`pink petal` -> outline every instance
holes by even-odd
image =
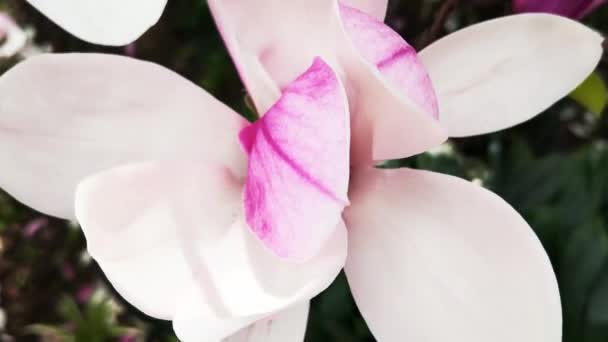
[[[89,251],[118,291],[132,304],[147,314],[164,319],[175,319],[183,334],[217,323],[218,334],[226,336],[249,324],[248,317],[272,313],[314,296],[330,284],[343,266],[346,254],[346,234],[342,223],[315,257],[304,263],[296,264],[277,257],[266,249],[244,224],[242,204],[242,181],[224,166],[205,162],[173,162],[136,164],[117,168],[89,177],[79,185],[76,197],[76,214],[85,234]]]
[[[299,342],[304,341],[309,311],[309,303],[307,302],[287,309],[264,319],[260,320],[223,341],[224,342]]]
[[[523,219],[504,201],[489,191],[458,178],[429,172],[406,169],[394,170],[360,169],[354,176],[351,195],[353,204],[344,213],[349,229],[349,254],[345,270],[356,302],[377,341],[389,342],[406,341],[486,341],[503,342],[522,341],[559,342],[561,338],[561,309],[557,283],[548,258],[537,238]]]
[[[448,129],[450,136],[458,137],[489,133],[510,127],[530,119],[543,111],[577,87],[595,68],[602,54],[602,37],[587,27],[566,18],[543,14],[525,14],[506,17],[471,26],[445,37],[423,50],[419,55],[428,70],[435,87],[441,110],[440,120]]]
[[[279,256],[301,260],[307,259],[317,254],[319,249],[332,234],[341,217],[342,210],[347,203],[347,194],[349,167],[349,142],[350,136],[348,111],[345,92],[332,69],[320,59],[315,59],[314,63],[305,73],[284,89],[281,98],[259,121],[241,131],[241,138],[250,158],[244,197],[245,213],[248,225],[265,245]]]
[[[388,26],[363,12],[359,10],[345,6],[340,6],[341,16],[346,30],[355,46],[363,58],[375,66],[386,80],[403,96],[407,98],[429,115],[438,120],[438,106],[432,83],[423,65],[419,60],[415,50]]]
[[[73,219],[74,192],[78,182],[88,175],[127,162],[163,159],[188,158],[214,161],[230,167],[237,174],[244,175],[246,161],[238,143],[238,131],[247,124],[242,118],[198,87],[174,73],[156,65],[119,56],[91,54],[68,54],[64,55],[46,55],[29,59],[10,70],[0,78],[0,166],[0,186],[25,204],[51,215]]]
[[[353,8],[357,9],[364,12],[380,21],[384,21],[386,15],[388,4],[388,0],[341,0],[340,4]]]
[[[440,125],[383,77],[377,67],[364,59],[353,45],[343,26],[338,3],[334,1],[318,0],[297,0],[293,1],[273,0],[250,1],[246,0],[209,0],[209,4],[217,24],[242,78],[259,112],[266,112],[278,99],[282,88],[307,69],[312,59],[318,55],[336,70],[347,90],[351,119],[351,163],[369,163],[375,160],[399,158],[422,152],[441,143],[446,137]]]
[[[32,0],[27,1],[64,29],[79,38],[92,43],[107,45],[126,45],[134,41],[159,20],[159,19],[168,0],[132,0],[128,1],[118,0]]]

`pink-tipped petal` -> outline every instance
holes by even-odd
[[[26,0],[32,5],[61,27],[78,38],[93,43],[105,45],[126,45],[134,41],[158,21],[168,0],[132,0],[128,1],[114,0]]]
[[[347,91],[351,117],[351,164],[372,163],[372,161],[405,157],[422,152],[443,142],[446,137],[441,125],[405,95],[415,91],[404,92],[387,79],[374,64],[366,60],[355,47],[346,31],[342,21],[338,2],[330,0],[260,0],[255,2],[247,0],[209,0],[209,4],[219,29],[241,76],[259,112],[265,112],[280,98],[280,91],[305,70],[314,57],[319,56],[330,65],[340,77]]]
[[[228,169],[222,166],[205,162],[183,162],[173,161],[136,164],[120,167],[91,176],[80,184],[76,196],[76,214],[87,239],[88,250],[118,291],[131,303],[150,316],[178,321],[184,334],[206,325],[215,326],[214,322],[225,321],[227,328],[216,327],[227,336],[248,324],[248,316],[265,315],[311,298],[330,285],[344,264],[346,253],[346,233],[342,222],[318,254],[305,263],[296,264],[280,258],[268,251],[244,224],[242,204],[242,182]],[[203,322],[191,318],[194,317],[209,317]]]
[[[415,50],[388,26],[359,10],[342,5],[340,9],[341,18],[345,29],[356,50],[370,67],[362,67],[360,62],[353,60],[354,67],[348,68],[350,81],[349,101],[354,112],[352,123],[353,136],[352,157],[358,163],[374,160],[391,159],[408,156],[422,152],[443,142],[447,137],[445,132],[438,123],[438,106],[433,86],[424,66],[419,60]]]
[[[309,311],[309,303],[307,302],[287,309],[271,316],[260,320],[223,341],[224,342],[300,342],[304,341]]]
[[[156,65],[120,56],[89,54],[67,54],[63,55],[46,55],[29,59],[10,70],[0,78],[0,186],[25,204],[51,215],[73,219],[74,192],[77,184],[86,176],[123,163],[151,160],[181,158],[203,159],[221,163],[240,175],[244,176],[246,159],[237,140],[238,131],[247,124],[242,118],[198,87],[176,74]]]
[[[431,81],[423,65],[418,58],[415,50],[402,38],[388,26],[360,10],[345,6],[340,6],[341,16],[346,30],[355,46],[363,58],[376,67],[382,75],[402,96],[407,98],[422,110],[434,118],[438,119],[438,110],[437,101]]]
[[[354,8],[366,13],[371,16],[380,21],[384,21],[386,15],[388,4],[388,0],[341,0],[340,3],[349,7]]]
[[[241,140],[245,149],[249,151],[249,165],[244,194],[244,205],[247,222],[252,230],[268,248],[281,257],[305,261],[315,255],[332,234],[341,217],[341,213],[348,201],[347,194],[349,167],[349,145],[350,135],[348,107],[345,92],[335,73],[325,62],[317,58],[307,71],[284,89],[281,99],[256,123],[241,132]]]
[[[355,172],[351,193],[352,205],[345,211],[345,220],[349,229],[349,253],[345,270],[355,300],[376,339],[385,342],[418,341],[486,341],[505,342],[520,341],[561,342],[561,309],[557,283],[548,258],[537,238],[527,224],[510,206],[497,196],[481,187],[455,177],[410,169],[382,170],[372,168]]]
[[[348,96],[351,112],[351,164],[356,165],[371,164],[375,161],[407,157],[423,152],[444,142],[447,137],[446,133],[439,122],[401,95],[386,81],[379,71],[371,70],[372,66],[364,65],[368,62],[358,61],[359,67],[352,68],[349,77],[351,81]]]
[[[456,32],[436,42],[418,54],[428,70],[436,90],[440,107],[440,120],[447,128],[450,136],[459,137],[488,133],[504,129],[525,121],[540,113],[573,90],[594,70],[602,55],[602,37],[590,29],[574,21],[562,17],[544,14],[522,14],[497,19],[471,26]]]

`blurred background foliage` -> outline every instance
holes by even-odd
[[[444,172],[472,180],[492,189],[517,209],[536,231],[550,256],[560,284],[564,313],[564,342],[604,342],[608,340],[608,139],[607,93],[604,81],[608,76],[608,61],[605,56],[597,71],[570,96],[527,123],[499,133],[467,139],[454,139],[434,151],[413,158],[388,162],[383,167],[407,166]],[[0,192],[0,341],[76,341],[80,342],[117,341],[176,341],[169,323],[147,318],[122,300],[105,280],[97,265],[87,256],[84,238],[77,227],[63,221],[43,216],[21,205],[7,195]],[[67,34],[21,0],[0,0],[0,10],[9,12],[21,26],[33,31],[31,44],[58,52],[89,51],[125,54],[162,64],[200,85],[243,115],[251,117],[246,105],[244,89],[216,30],[205,3],[200,0],[171,0],[160,23],[134,44],[125,48],[105,48],[84,43]],[[454,30],[482,21],[511,13],[511,3],[504,0],[391,0],[387,22],[413,45],[420,48]],[[353,302],[344,276],[340,275],[332,286],[313,301],[306,342],[341,341],[374,341]],[[604,33],[608,33],[608,6],[604,6],[584,19],[584,23]],[[0,61],[0,72],[8,69],[20,59],[16,57]]]

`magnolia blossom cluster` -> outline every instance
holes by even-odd
[[[361,313],[378,341],[561,341],[561,311],[557,283],[545,251],[525,221],[502,199],[477,185],[455,177],[413,169],[384,170],[373,167],[383,160],[412,156],[438,146],[449,137],[473,136],[504,129],[533,117],[570,92],[593,71],[602,54],[602,36],[567,18],[542,14],[514,15],[478,24],[449,35],[418,53],[383,22],[387,0],[208,0],[213,17],[261,118],[251,124],[201,89],[176,74],[157,65],[124,57],[98,54],[53,54],[30,58],[0,77],[0,186],[26,204],[47,214],[79,221],[87,238],[89,251],[118,291],[131,303],[150,316],[170,320],[182,342],[303,341],[310,299],[326,288],[343,268]],[[132,42],[158,19],[167,1],[28,0],[69,32],[92,42],[117,45]]]

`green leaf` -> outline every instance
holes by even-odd
[[[600,115],[606,106],[608,99],[608,90],[604,81],[595,71],[578,87],[569,96],[589,111],[594,113]]]
[[[36,335],[42,338],[42,340],[56,340],[66,342],[75,342],[74,337],[69,334],[69,332],[62,328],[54,327],[49,325],[39,324],[31,324],[33,325],[26,326],[24,332],[25,334],[29,334]]]
[[[572,233],[566,241],[558,264],[560,287],[562,298],[564,320],[564,342],[581,342],[580,338],[585,326],[585,314],[587,310],[587,304],[596,284],[604,269],[604,265],[608,262],[608,235],[604,229],[604,223],[599,217],[587,224],[579,227]]]

